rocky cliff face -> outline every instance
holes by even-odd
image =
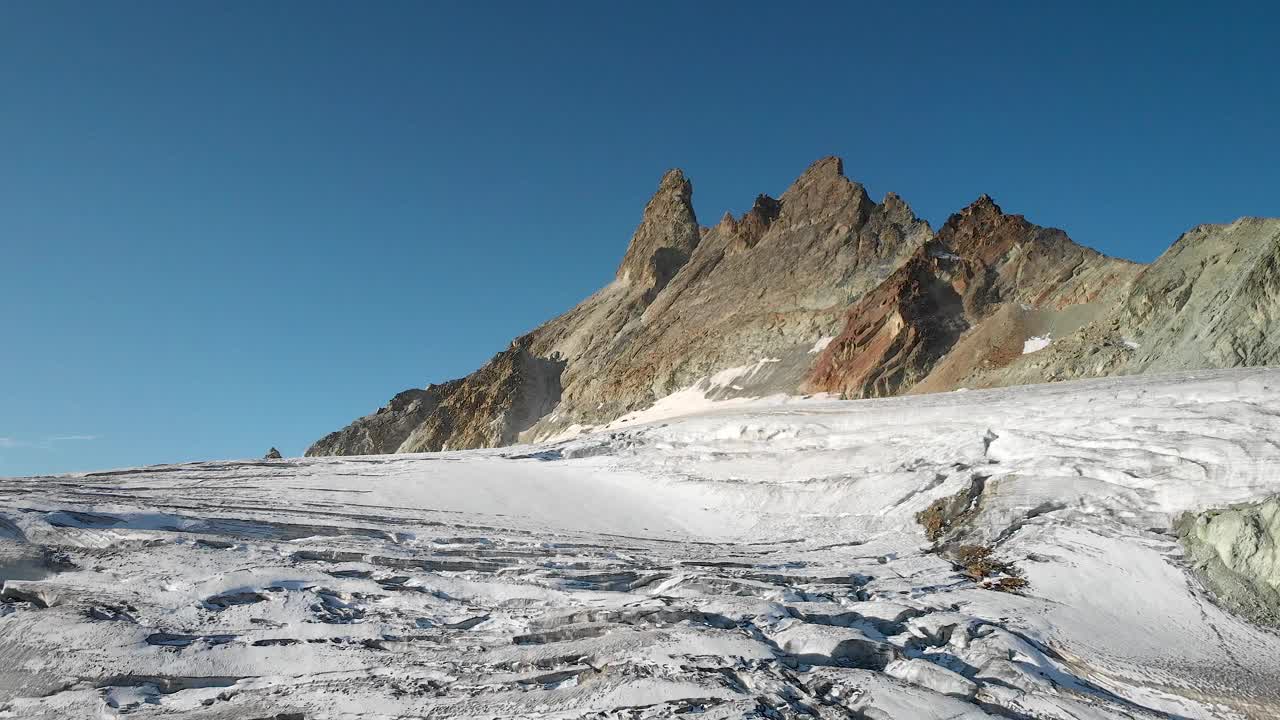
[[[1090,305],[1133,279],[1139,266],[1102,255],[1075,243],[1060,230],[1038,227],[1021,216],[1005,214],[986,194],[947,221],[934,239],[924,245],[887,281],[849,308],[844,329],[822,354],[803,388],[812,391],[836,392],[850,398],[893,395],[923,387],[936,390],[952,389],[976,372],[1009,364],[1021,351],[1026,335],[993,332],[1011,325],[1011,315],[1036,308],[1051,313]]]
[[[684,265],[652,299],[608,288],[573,311],[533,332],[532,348],[541,355],[558,354],[567,360],[560,406],[524,436],[530,440],[575,425],[597,424],[652,404],[656,400],[726,368],[747,366],[763,359],[778,360],[741,387],[744,393],[793,392],[814,358],[807,352],[819,338],[835,334],[847,305],[878,284],[931,235],[929,227],[895,196],[877,205],[860,185],[844,177],[839,159],[827,158],[814,163],[777,200],[762,195],[742,218],[727,217],[704,232]],[[627,254],[631,256],[652,218],[646,216]],[[660,216],[666,224],[683,224],[683,212]]]
[[[1063,323],[1046,349],[1018,357],[1006,366],[977,369],[955,384],[970,387],[988,387],[1114,375],[1192,369],[1280,364],[1280,219],[1243,218],[1227,225],[1201,225],[1185,234],[1150,266],[1137,266],[1130,282],[1114,284],[1103,302],[1091,304],[1089,313],[1077,314],[1075,323]],[[945,383],[939,383],[930,390],[948,389]]]
[[[698,246],[701,234],[692,205],[692,186],[679,169],[667,171],[662,179],[659,188],[646,207],[643,218],[618,269],[616,278],[618,283],[635,288],[645,301],[650,301],[668,284]]]
[[[438,385],[430,385],[425,389],[409,389],[398,394],[385,406],[373,413],[358,419],[346,427],[323,437],[307,450],[308,456],[379,454],[397,452],[411,433],[431,416],[443,398],[448,396],[464,381],[454,380]]]
[[[1110,258],[1073,242],[1066,234],[1005,213],[986,195],[952,217],[936,233],[892,192],[878,203],[845,175],[839,158],[815,161],[778,199],[762,194],[742,217],[726,215],[712,227],[698,226],[690,181],[677,169],[665,174],[642,216],[613,281],[566,313],[530,332],[468,377],[399,394],[386,407],[315,443],[307,455],[369,454],[488,447],[540,439],[575,427],[598,426],[696,383],[718,397],[826,391],[864,397],[1045,381],[1095,375],[1280,362],[1280,334],[1271,332],[1280,315],[1280,220],[1245,219],[1229,225],[1196,227],[1150,267]],[[1028,338],[1041,338],[1047,347],[1027,354]]]
[[[536,357],[529,352],[522,337],[470,376],[422,390],[407,390],[395,396],[388,405],[323,438],[308,449],[307,455],[346,455],[420,452],[498,446],[515,443],[519,434],[556,406],[560,394],[560,375],[565,364],[561,360]]]
[[[1203,225],[1188,232],[1139,277],[1117,315],[1121,329],[1139,344],[1132,363],[1136,370],[1170,370],[1204,366],[1271,365],[1280,362],[1280,294],[1280,221],[1274,219],[1244,218],[1228,225]]]

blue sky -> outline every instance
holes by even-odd
[[[681,166],[694,182],[696,210],[704,223],[747,210],[757,192],[779,193],[810,161],[834,153],[876,198],[895,190],[934,225],[985,191],[1005,207],[1111,254],[1149,261],[1193,224],[1280,213],[1280,87],[1275,4],[1131,3],[648,3],[248,3],[10,3],[0,22],[0,476],[188,460],[259,456],[273,444],[289,455],[404,389],[461,375],[608,280],[663,169]]]

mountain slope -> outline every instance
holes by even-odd
[[[1280,279],[1280,221],[1253,218],[1194,229],[1149,267],[1099,254],[1072,241],[1065,233],[1005,212],[987,195],[949,218],[937,234],[892,192],[876,204],[861,185],[846,178],[839,158],[824,158],[812,165],[777,199],[762,194],[741,218],[727,215],[711,228],[698,226],[690,181],[678,169],[667,172],[647,206],[612,282],[566,313],[514,340],[510,347],[470,376],[397,396],[391,404],[320,440],[306,451],[309,456],[389,453],[500,446],[603,425],[695,385],[717,398],[822,392],[871,397],[1175,369],[1280,363]]]
[[[604,342],[584,346],[565,334],[565,323],[555,321],[535,332],[532,347],[546,354],[558,353],[567,360],[561,405],[527,437],[545,436],[573,424],[597,424],[638,409],[721,369],[752,364],[765,357],[780,360],[756,378],[752,393],[792,391],[810,361],[808,351],[817,339],[832,333],[847,303],[874,286],[932,233],[896,196],[879,205],[870,199],[861,185],[844,178],[839,160],[830,157],[813,164],[777,201],[762,195],[743,219],[726,218],[705,232],[688,262],[641,313],[618,329],[606,325],[604,334],[586,322],[570,326],[575,333],[592,332]]]
[[[899,394],[921,384],[943,390],[955,388],[950,376],[963,375],[974,368],[996,366],[1010,359],[1006,345],[1013,344],[1020,350],[1025,337],[988,338],[988,344],[950,355],[946,363],[938,362],[966,339],[991,335],[987,326],[1008,327],[1011,308],[1038,308],[1050,313],[1075,308],[1077,316],[1085,306],[1103,304],[1138,273],[1139,265],[1111,258],[1076,244],[1060,230],[1039,227],[1016,215],[1007,215],[986,195],[947,220],[935,239],[919,249],[889,280],[848,309],[845,330],[826,348],[805,385],[806,390],[836,392],[855,398]]]
[[[1043,350],[1019,357],[1006,368],[985,369],[965,377],[961,383],[970,387],[989,387],[1078,378],[1199,368],[1280,365],[1280,219],[1243,218],[1231,224],[1198,226],[1184,235],[1151,265],[1143,268],[1104,313],[1078,329],[1064,333]]]
[[[513,346],[563,368],[560,376],[541,385],[560,385],[559,397],[546,396],[553,409],[530,426],[514,428],[522,439],[545,437],[571,426],[602,423],[643,407],[716,371],[769,357],[781,360],[757,377],[749,392],[793,392],[813,360],[808,351],[819,338],[834,334],[849,303],[879,283],[933,233],[897,195],[875,204],[860,185],[844,177],[839,159],[826,158],[811,165],[778,200],[762,195],[742,218],[725,217],[714,228],[697,228],[690,184],[678,170],[667,173],[646,210],[613,281],[564,315],[513,341]],[[507,362],[500,354],[478,373],[439,387],[446,398],[430,408],[385,408],[314,444],[307,455],[379,453],[497,446],[513,441],[504,412],[516,404],[527,403],[523,385],[509,382],[511,392],[485,394],[478,390],[491,376],[510,377],[493,369]],[[416,423],[432,427],[406,444],[404,436],[379,429]],[[506,429],[485,434],[471,429],[492,426]]]

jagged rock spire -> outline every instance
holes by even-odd
[[[692,186],[681,170],[673,169],[665,173],[657,190],[647,205],[640,224],[634,234],[617,272],[618,282],[631,286],[650,299],[662,289],[685,263],[700,241],[701,234],[692,203]]]
[[[827,156],[817,160],[808,167],[797,180],[797,184],[806,181],[837,178],[844,176],[842,159],[835,156]]]
[[[907,202],[895,192],[887,192],[880,205],[881,213],[891,221],[906,226],[914,223],[921,222]]]
[[[781,208],[781,203],[776,199],[764,194],[759,194],[756,199],[751,210],[743,215],[736,228],[742,246],[746,248],[754,247],[779,215]]]
[[[1168,273],[1148,272],[1078,246],[1060,230],[1034,225],[1019,214],[1006,214],[989,195],[979,197],[934,233],[901,197],[889,192],[877,205],[862,186],[846,177],[840,159],[828,156],[810,164],[776,200],[762,194],[745,215],[727,215],[712,229],[698,227],[690,183],[678,169],[663,174],[610,286],[519,339],[498,359],[465,378],[398,396],[389,406],[316,443],[308,454],[354,454],[484,446],[547,437],[576,426],[601,425],[725,369],[776,357],[785,364],[724,392],[769,394],[802,388],[867,396],[1054,378],[1041,372],[1043,358],[1058,357],[1072,377],[1147,366],[1159,360],[1149,346],[1185,344],[1176,359],[1215,355],[1214,363],[1273,362],[1280,352],[1257,338],[1274,337],[1271,305],[1260,314],[1244,302],[1266,293],[1279,223],[1212,229],[1257,249],[1258,260],[1223,258],[1223,269],[1207,275],[1187,302],[1217,316],[1222,278],[1242,267],[1250,275],[1210,345],[1186,334],[1190,321],[1179,307],[1167,311],[1161,298],[1183,291],[1185,274],[1215,267],[1216,248],[1191,238],[1161,260]],[[1045,317],[1057,328],[1081,318],[1096,318],[1083,354],[1067,356],[1054,350],[1022,360],[1023,342]],[[1141,365],[1123,365],[1134,351],[1114,336],[1118,329],[1151,337],[1164,322],[1160,342],[1142,340]],[[1095,361],[1093,347],[1102,347],[1109,365]],[[813,354],[816,340],[838,336]],[[1087,304],[1060,317],[1049,314]]]
[[[863,223],[875,204],[867,194],[863,185],[848,179],[844,174],[842,159],[829,155],[814,162],[786,189],[779,199],[782,207],[781,215],[789,217],[804,217],[823,212],[824,208],[853,206],[857,225]]]

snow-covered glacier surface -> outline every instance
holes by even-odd
[[[1280,370],[1247,370],[1099,381],[883,400],[747,403],[542,445],[448,454],[189,464],[0,482],[0,718],[538,718],[757,717],[784,718],[1196,718],[1280,716],[1280,636],[1221,610],[1186,566],[1173,526],[1180,513],[1262,499],[1280,490]],[[962,545],[989,548],[1011,593],[967,575],[953,560]],[[932,542],[916,518],[950,504]]]

